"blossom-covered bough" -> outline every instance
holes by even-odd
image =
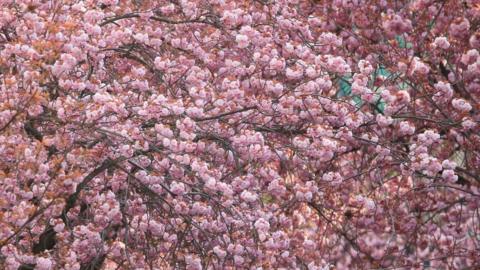
[[[473,0],[423,0],[405,1],[365,0],[183,0],[87,1],[0,0],[0,269],[329,269],[473,269],[480,266],[480,150],[480,2]]]

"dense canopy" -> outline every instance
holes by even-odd
[[[0,269],[41,269],[190,269],[473,269],[480,266],[480,210],[480,1],[474,0],[235,0],[0,0]]]

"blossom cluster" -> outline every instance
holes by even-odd
[[[479,265],[480,227],[480,105],[480,9],[477,1],[433,0],[366,1],[258,0],[253,1],[211,0],[76,1],[0,0],[0,269],[190,269],[350,269],[473,269]]]

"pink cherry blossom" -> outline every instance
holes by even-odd
[[[250,42],[248,36],[240,34],[236,35],[235,39],[237,43],[239,48],[244,48],[248,47]]]
[[[35,269],[42,270],[48,270],[53,269],[52,261],[50,259],[41,257],[36,260],[36,265]]]
[[[447,38],[442,36],[443,37],[439,37],[435,38],[433,45],[437,48],[440,48],[444,50],[448,49],[450,47],[450,43],[449,43]]]
[[[457,110],[465,112],[471,111],[472,107],[466,100],[462,99],[453,99],[452,102],[453,107]]]
[[[0,1],[0,269],[310,269],[475,269],[479,264],[480,129],[478,112],[480,97],[480,8],[476,1],[397,0],[346,1],[268,0],[242,1],[223,0],[135,1],[17,1]]]

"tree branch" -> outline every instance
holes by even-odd
[[[233,111],[220,114],[215,116],[211,116],[202,118],[193,118],[194,121],[199,122],[205,121],[214,120],[227,116],[247,111],[252,110],[257,108],[257,106],[252,106]]]

